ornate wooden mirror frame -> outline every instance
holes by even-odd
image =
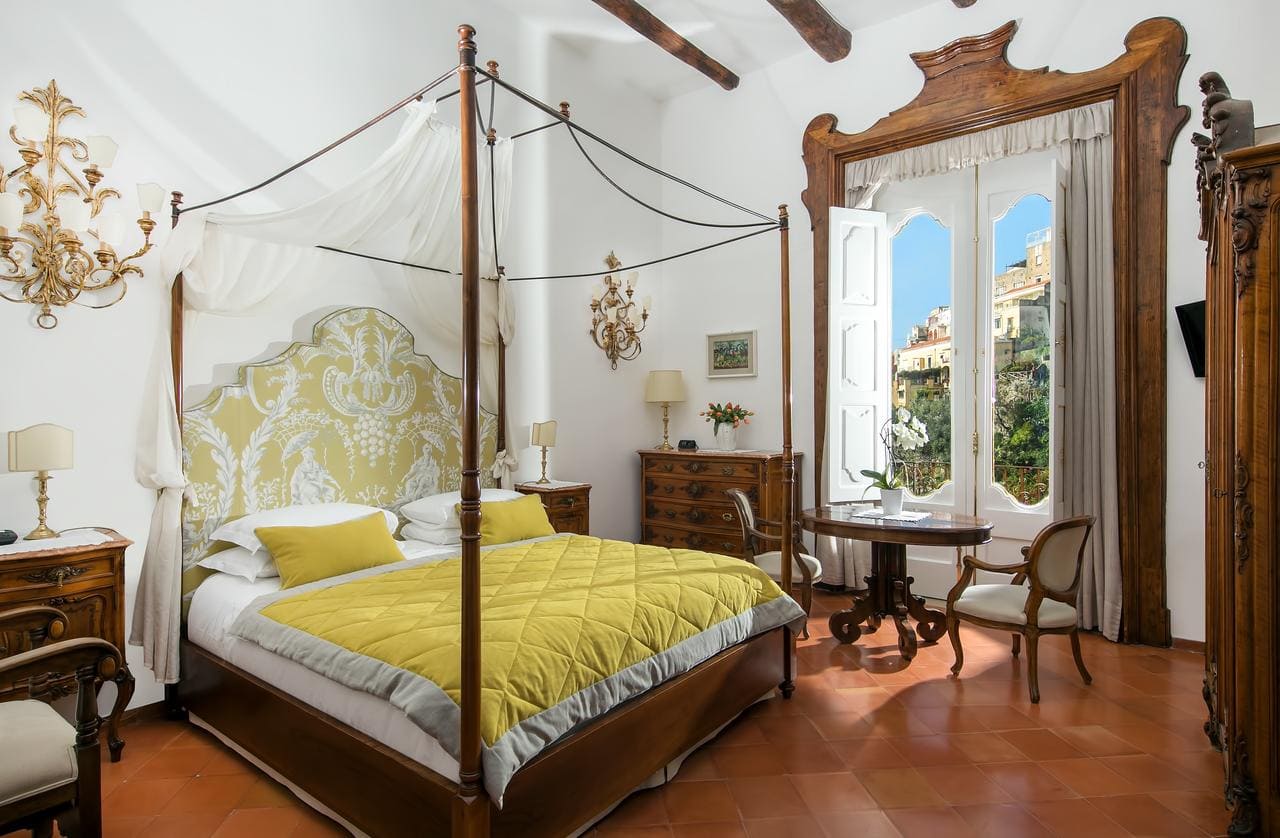
[[[1018,27],[1013,21],[988,34],[959,39],[937,50],[911,55],[925,76],[924,88],[913,101],[857,135],[836,131],[837,117],[825,113],[810,121],[802,143],[809,184],[803,195],[814,233],[814,391],[817,496],[821,497],[826,431],[828,356],[828,207],[844,205],[844,170],[847,163],[1097,102],[1114,101],[1117,442],[1124,641],[1168,646],[1171,640],[1166,598],[1165,541],[1166,466],[1166,281],[1167,171],[1174,139],[1190,115],[1189,108],[1177,105],[1177,86],[1186,60],[1186,32],[1175,19],[1153,17],[1134,26],[1125,37],[1126,52],[1105,67],[1082,73],[1020,69],[1009,64],[1006,51]]]

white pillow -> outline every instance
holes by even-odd
[[[236,544],[251,552],[256,552],[264,547],[254,532],[258,527],[279,526],[324,526],[361,518],[380,511],[384,515],[389,531],[394,534],[400,522],[394,513],[374,507],[348,503],[325,503],[319,504],[299,505],[256,512],[223,524],[211,534],[212,539]]]
[[[446,526],[460,529],[460,521],[454,507],[461,502],[460,492],[456,491],[428,496],[401,506],[401,514],[411,522],[426,525]],[[490,502],[514,500],[524,497],[521,493],[502,489],[481,489],[481,502]]]
[[[460,545],[461,529],[457,527],[426,525],[410,522],[405,524],[401,532],[401,537],[407,540],[421,541],[439,545]]]
[[[280,576],[278,570],[269,553],[265,550],[254,552],[240,546],[236,546],[205,558],[198,562],[198,566],[244,578],[250,582],[254,582],[260,579]]]

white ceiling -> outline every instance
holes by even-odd
[[[602,64],[616,78],[660,99],[675,96],[714,82],[662,50],[590,0],[496,0],[502,6]],[[684,37],[739,76],[810,49],[788,22],[765,0],[641,0],[642,5]],[[923,7],[933,0],[826,0],[825,7],[844,26],[853,31]]]

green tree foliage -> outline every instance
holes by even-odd
[[[1049,463],[1049,381],[1045,371],[1027,364],[1014,363],[1007,366],[998,374],[994,410],[994,462],[998,465],[1008,465],[1034,467],[1047,467]]]

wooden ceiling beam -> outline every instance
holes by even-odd
[[[851,48],[851,33],[830,15],[828,11],[816,0],[767,0],[788,21],[815,52],[828,62],[836,62],[848,56]]]
[[[634,0],[591,0],[597,5],[609,12],[631,28],[666,51],[711,79],[727,91],[738,87],[739,77],[695,46]]]

